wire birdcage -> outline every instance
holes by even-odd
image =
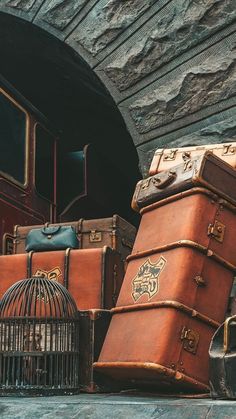
[[[78,375],[79,361],[78,357],[79,345],[78,314],[75,302],[67,290],[58,282],[39,277],[33,277],[16,283],[6,291],[2,299],[0,307],[0,393],[5,395],[14,393],[21,394],[34,394],[43,395],[62,394],[73,394],[78,393]]]

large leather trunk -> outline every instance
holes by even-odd
[[[0,287],[0,300],[6,290],[17,281],[32,276],[42,276],[52,280],[56,280],[66,287],[71,294],[80,310],[99,309],[109,309],[115,305],[124,276],[123,263],[119,253],[106,246],[99,249],[88,249],[46,252],[12,255],[4,255],[0,256],[0,270],[1,274]]]
[[[100,248],[106,245],[118,251],[122,256],[123,261],[131,252],[136,234],[136,228],[118,215],[113,215],[113,217],[100,219],[87,220],[81,219],[76,221],[52,224],[47,224],[47,226],[71,225],[75,228],[80,244],[80,248]],[[31,229],[44,227],[43,225],[27,226],[20,226],[16,225],[14,231],[14,241],[13,252],[16,254],[21,253],[25,253],[25,243],[27,234]]]
[[[211,397],[219,399],[236,399],[236,345],[236,316],[233,316],[226,319],[225,323],[221,325],[214,335],[212,339],[209,352],[210,360],[210,379]]]
[[[121,387],[115,382],[108,377],[95,371],[94,372],[93,363],[97,361],[104,341],[111,318],[111,314],[110,310],[88,310],[79,312],[80,318],[80,346],[79,350],[80,354],[80,360],[79,377],[80,389],[82,392],[91,393],[118,391]]]
[[[128,266],[116,307],[112,311],[113,317],[98,361],[95,365],[96,370],[119,380],[125,380],[139,385],[150,384],[156,387],[196,391],[208,391],[209,371],[208,351],[213,333],[224,320],[236,268],[236,247],[232,246],[236,232],[236,208],[213,193],[203,188],[194,188],[163,200],[142,210],[142,218],[132,253],[128,258]]]
[[[195,186],[202,186],[207,188],[236,205],[236,190],[235,186],[236,178],[236,170],[219,158],[208,151],[203,155],[176,166],[171,169],[138,182],[132,201],[132,208],[137,211],[142,208],[150,204],[158,201],[173,194],[189,189]]]
[[[150,175],[153,175],[172,168],[172,167],[185,162],[196,157],[205,153],[206,150],[211,151],[217,156],[222,159],[235,168],[236,166],[236,142],[231,143],[217,144],[184,147],[180,148],[164,149],[158,149],[156,150],[152,160],[149,172]]]

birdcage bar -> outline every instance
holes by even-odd
[[[21,394],[29,393],[40,394],[77,393],[79,385],[78,380],[78,319],[76,306],[67,290],[62,286],[54,281],[50,281],[44,278],[37,278],[18,282],[5,293],[0,308],[0,394],[11,394],[20,390]]]

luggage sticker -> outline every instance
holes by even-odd
[[[62,274],[61,269],[58,267],[56,267],[49,271],[38,269],[37,270],[33,276],[40,277],[42,277],[50,280],[54,280],[58,281],[58,279]]]
[[[132,296],[135,302],[144,294],[148,294],[149,300],[158,292],[159,288],[159,276],[161,272],[164,268],[167,262],[165,258],[161,256],[157,262],[153,264],[148,258],[139,268],[137,274],[132,281]]]
[[[42,277],[51,280],[58,281],[59,278],[62,274],[61,269],[58,267],[56,267],[49,271],[39,269],[38,268],[33,276],[36,277]],[[36,299],[39,300],[45,301],[46,304],[50,303],[49,302],[48,296],[46,297],[45,297],[43,288],[41,286],[41,289],[37,291]]]

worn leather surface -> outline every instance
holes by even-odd
[[[119,255],[114,251],[105,247],[100,249],[87,249],[71,250],[69,257],[68,274],[68,289],[75,300],[78,308],[84,310],[99,308],[111,308],[115,302],[113,296],[118,294],[123,278],[123,264]],[[32,264],[31,275],[45,276],[52,280],[56,280],[65,285],[65,251],[56,251],[52,252],[40,252],[32,254]],[[27,266],[28,254],[19,254],[17,255],[7,255],[0,256],[0,269],[1,273],[0,290],[0,299],[5,291],[13,284],[17,281],[27,277]],[[116,275],[114,278],[114,265],[117,264]]]

